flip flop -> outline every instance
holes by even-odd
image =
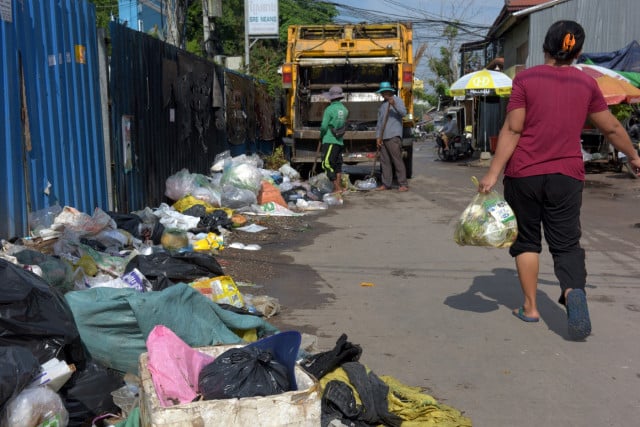
[[[531,322],[531,323],[540,321],[539,320],[539,318],[531,317],[525,315],[523,307],[519,307],[517,311],[512,311],[512,314],[521,320],[525,322]]]
[[[569,337],[574,340],[584,340],[591,332],[591,324],[588,309],[586,295],[582,289],[573,289],[568,294],[566,298],[566,304],[568,319],[568,329]]]

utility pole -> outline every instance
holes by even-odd
[[[203,24],[203,30],[204,32],[203,36],[204,48],[207,58],[213,58],[215,53],[215,47],[211,36],[214,30],[213,18],[222,16],[222,7],[221,0],[202,0]]]

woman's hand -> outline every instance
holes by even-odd
[[[488,173],[483,176],[479,182],[478,191],[478,192],[482,193],[486,193],[490,192],[497,182],[497,176],[491,173]]]
[[[640,158],[635,159],[631,160],[630,159],[629,163],[631,166],[632,171],[638,176],[640,177]]]

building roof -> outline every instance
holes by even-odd
[[[507,8],[514,9],[528,8],[529,7],[538,5],[543,4],[551,0],[507,0],[505,5]]]
[[[505,29],[514,24],[514,22],[520,19],[520,15],[530,10],[532,11],[544,7],[551,6],[557,3],[566,1],[568,0],[505,0],[505,5],[492,25],[487,34],[486,38],[491,39],[501,34]]]

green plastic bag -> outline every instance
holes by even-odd
[[[505,248],[511,246],[517,238],[517,222],[513,210],[500,194],[493,190],[488,193],[477,193],[461,215],[456,226],[454,237],[455,242],[462,246],[480,246],[498,248]],[[475,175],[472,179],[477,189],[479,183]]]

